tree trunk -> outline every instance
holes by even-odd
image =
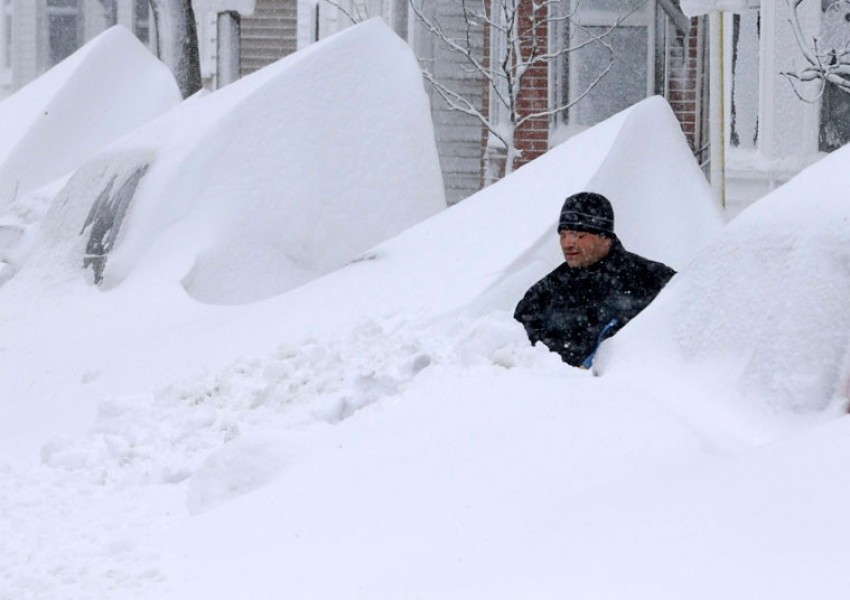
[[[191,0],[150,0],[158,36],[157,53],[159,57],[172,71],[184,98],[189,97],[202,88],[197,30]]]

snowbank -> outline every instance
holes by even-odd
[[[274,296],[339,267],[367,249],[446,207],[434,136],[420,72],[409,48],[379,20],[373,20],[309,48],[211,95],[189,100],[169,114],[117,143],[80,168],[57,200],[57,208],[44,223],[55,247],[73,253],[78,265],[92,264],[105,289],[116,286],[140,267],[148,276],[172,283],[180,281],[192,298],[215,304],[240,304]],[[75,237],[85,222],[85,236]],[[65,224],[79,222],[76,232]]]
[[[845,309],[850,292],[850,208],[841,182],[850,160],[850,148],[836,151],[745,211],[672,282],[659,302],[651,306],[633,332],[627,329],[611,343],[611,367],[643,359],[643,339],[650,332],[669,339],[669,355],[674,363],[701,365],[717,384],[722,382],[779,410],[823,411],[833,400],[847,404],[847,369],[850,346],[850,313]]]
[[[843,514],[850,498],[850,490],[845,473],[850,454],[850,419],[844,417],[755,450],[694,466],[678,477],[647,481],[622,482],[608,490],[606,496],[592,495],[574,504],[564,518],[564,579],[572,584],[566,594],[581,598],[634,598],[711,600],[715,599],[746,600],[752,598],[841,600],[850,584],[845,557],[850,548],[850,520]]]
[[[827,250],[800,232],[822,233],[830,216],[840,243],[843,211],[830,205],[843,185],[839,159],[791,196],[827,197],[826,215],[797,218],[797,206],[747,213],[725,232],[710,193],[665,102],[652,98],[591,129],[462,203],[422,221],[323,277],[262,301],[227,307],[196,302],[180,284],[198,240],[185,235],[196,206],[187,201],[169,216],[148,205],[129,217],[127,232],[166,232],[143,249],[122,283],[102,290],[81,277],[81,252],[69,248],[90,204],[53,212],[38,254],[0,292],[0,458],[0,596],[186,598],[386,598],[597,597],[707,598],[798,597],[843,598],[850,578],[842,562],[850,549],[845,507],[850,493],[840,476],[850,454],[845,421],[820,426],[794,440],[781,439],[813,418],[771,419],[745,413],[717,380],[728,376],[720,367],[694,373],[675,361],[686,344],[694,356],[729,349],[711,330],[730,302],[732,286],[710,289],[730,263],[750,265],[744,233],[780,240],[789,256],[807,245],[816,258]],[[611,195],[625,246],[676,266],[681,272],[654,304],[617,336],[605,377],[568,367],[543,347],[532,347],[510,311],[526,287],[560,262],[555,225],[564,196],[586,188]],[[229,103],[197,104],[196,135],[167,137],[151,152],[152,129],[103,165],[125,174],[150,163],[137,189],[140,199],[185,172],[177,198],[210,191],[203,177],[185,171],[210,125],[251,96],[236,86]],[[95,169],[71,181],[62,198],[95,197],[104,184]],[[776,269],[739,292],[762,301],[757,285],[776,293]],[[244,182],[245,194],[268,185],[262,168]],[[735,253],[726,261],[710,260],[730,242]],[[823,267],[847,271],[843,253]],[[385,185],[375,200],[395,198],[395,189]]]
[[[101,147],[166,111],[181,101],[180,93],[170,72],[124,27],[116,26],[103,33],[46,73],[0,103],[0,191],[0,207],[7,205],[17,197],[70,172]]]
[[[456,311],[484,314],[496,310],[511,310],[527,288],[563,261],[556,233],[557,219],[565,196],[587,188],[607,194],[614,205],[617,232],[627,248],[678,268],[685,266],[721,230],[724,220],[701,171],[697,168],[672,111],[663,98],[650,98],[555,148],[511,175],[390,241],[369,251],[360,261],[297,293],[323,295],[319,289],[339,286],[349,290],[346,304],[354,314],[412,311],[434,316]],[[336,318],[327,314],[316,321]]]
[[[149,389],[206,368],[219,368],[242,356],[272,353],[282,342],[294,343],[317,334],[346,332],[364,319],[439,319],[457,312],[479,315],[511,310],[527,287],[562,261],[554,229],[564,196],[582,189],[618,185],[625,172],[636,174],[631,196],[612,197],[618,212],[618,225],[627,245],[679,267],[721,228],[720,215],[698,168],[671,170],[669,166],[690,155],[682,134],[666,136],[637,153],[617,150],[621,134],[631,144],[639,132],[677,131],[672,110],[660,99],[650,99],[584,133],[462,203],[444,211],[363,254],[357,260],[321,278],[263,302],[231,307],[202,306],[188,298],[180,282],[192,268],[199,238],[210,247],[224,247],[210,227],[205,238],[188,236],[186,222],[205,223],[198,190],[205,190],[204,202],[217,196],[202,176],[190,177],[189,168],[207,174],[184,157],[204,155],[206,147],[190,152],[204,135],[170,136],[154,153],[145,146],[154,135],[130,136],[141,141],[137,153],[128,141],[120,144],[125,154],[104,153],[101,171],[89,165],[70,181],[43,228],[43,243],[16,277],[0,288],[0,324],[4,329],[4,347],[14,349],[17,360],[0,362],[0,397],[23,399],[6,405],[10,418],[0,420],[6,447],[26,446],[19,424],[55,431],[84,425],[102,395]],[[93,199],[108,167],[129,172],[143,155],[151,157],[151,171],[140,182],[137,199],[151,204],[129,217],[127,231],[147,232],[172,231],[156,251],[148,250],[133,276],[104,294],[81,277],[84,240],[76,237],[89,209],[84,202],[66,206],[72,199]],[[270,165],[248,170],[240,198],[257,198],[257,190],[280,193]],[[257,234],[240,218],[221,234],[220,240],[233,239],[231,231],[246,234],[238,243],[287,242],[261,224]],[[667,225],[690,232],[686,244],[674,249],[665,243],[671,231],[656,229],[657,211],[667,210],[673,215]],[[69,401],[62,404],[62,420],[44,424],[40,418],[58,388]],[[317,235],[316,246],[322,249],[348,239],[321,228],[307,227],[305,218],[297,222]],[[201,133],[214,121],[232,133],[234,127],[216,111],[198,109]],[[368,199],[384,206],[399,203],[395,185],[384,185]],[[210,205],[210,223],[223,226],[232,206],[222,194],[220,206]],[[223,110],[240,104],[245,87],[230,86],[232,103],[209,103]],[[651,219],[642,229],[630,209],[644,201]],[[265,219],[278,222],[290,204],[281,202]],[[238,184],[229,171],[208,173],[211,179]],[[166,123],[181,122],[183,105],[162,119]],[[405,203],[410,221],[421,214],[422,205]],[[303,166],[305,172],[325,173],[322,162]],[[164,191],[182,173],[181,186]],[[160,156],[179,157],[176,168]],[[358,37],[363,29],[354,28],[342,34]],[[382,40],[384,28],[369,24]],[[312,181],[320,192],[329,182]],[[185,219],[177,208],[197,215]],[[381,171],[392,183],[398,175]],[[395,130],[381,129],[385,136],[395,135]],[[265,117],[277,122],[276,113]]]

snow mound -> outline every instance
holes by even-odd
[[[850,210],[843,182],[850,160],[850,149],[844,149],[830,155],[742,213],[671,285],[660,300],[647,311],[644,323],[631,334],[626,329],[612,345],[639,361],[641,338],[651,329],[668,337],[672,360],[707,365],[716,379],[725,381],[742,392],[764,398],[770,407],[798,411],[816,411],[826,409],[834,399],[848,400],[847,373],[850,344],[850,313],[847,309],[847,299],[850,295]]]
[[[100,35],[62,62],[0,104],[0,192],[0,206],[7,205],[20,195],[44,185],[70,172],[96,151],[116,139],[180,103],[180,93],[170,72],[123,26],[115,26]]]
[[[616,183],[627,168],[659,174],[637,179],[632,196],[612,198],[619,211],[617,227],[631,247],[652,248],[654,238],[666,238],[671,232],[656,229],[656,216],[642,228],[626,208],[632,203],[663,206],[691,205],[672,226],[693,232],[686,247],[664,250],[652,256],[677,266],[686,262],[721,226],[708,186],[697,168],[672,172],[664,163],[675,162],[677,153],[692,161],[683,136],[669,136],[639,152],[617,152],[617,146],[641,138],[635,133],[675,130],[675,118],[664,101],[652,98],[579,135],[474,196],[410,228],[327,275],[265,301],[235,306],[198,305],[178,283],[193,266],[192,244],[177,209],[204,213],[189,202],[175,204],[169,245],[161,241],[146,254],[129,279],[105,293],[80,278],[86,240],[77,236],[96,196],[94,183],[148,164],[152,165],[137,187],[137,197],[152,203],[166,190],[155,181],[158,172],[166,184],[180,172],[160,156],[183,157],[192,152],[179,152],[184,139],[194,149],[194,137],[167,137],[158,149],[121,143],[125,153],[107,152],[99,170],[92,164],[73,177],[42,223],[42,244],[22,270],[0,289],[0,319],[5,343],[17,360],[0,361],[0,398],[37,397],[43,401],[10,404],[15,419],[0,423],[2,447],[27,444],[21,439],[32,423],[41,423],[49,432],[68,431],[84,424],[97,399],[105,395],[149,390],[202,370],[225,367],[240,357],[270,354],[283,343],[301,345],[313,335],[344,335],[364,319],[441,322],[448,340],[457,336],[456,313],[468,313],[473,320],[499,311],[510,314],[526,289],[562,261],[555,230],[563,198],[579,190]],[[46,423],[42,418],[44,406],[57,388],[80,401],[63,404],[62,418]],[[510,338],[527,345],[521,326],[509,319],[504,330],[490,330],[493,345]],[[166,220],[168,204],[163,198],[162,211],[128,209],[127,223],[145,217]],[[188,176],[181,181],[184,193],[174,187],[172,199],[203,186]],[[237,105],[246,95],[234,84],[229,103],[208,103],[215,108]],[[515,360],[512,351],[493,350],[498,362],[508,365]],[[269,186],[260,170],[245,188]],[[199,117],[215,122],[219,115],[211,109],[196,111]],[[343,237],[319,239],[323,247],[343,242]],[[332,412],[345,413],[357,407],[344,402]],[[169,122],[189,104],[185,103],[163,118]],[[265,241],[244,224],[248,240]],[[415,218],[422,206],[407,204],[405,208]],[[138,138],[148,143],[153,133]],[[70,201],[86,197],[89,204]],[[385,193],[372,199],[387,201]],[[124,187],[117,178],[112,188]]]
[[[195,263],[187,223],[214,192],[204,179],[206,131],[251,96],[250,89],[235,87],[232,94],[189,102],[164,119],[176,128],[187,118],[183,137],[153,128],[72,179],[44,226],[43,239],[52,241],[0,290],[0,399],[0,538],[5,542],[0,576],[7,596],[188,598],[275,597],[283,588],[300,597],[339,598],[357,590],[360,597],[567,597],[578,588],[585,597],[599,597],[596,574],[628,571],[631,583],[646,571],[621,565],[645,564],[651,542],[678,558],[683,529],[666,527],[660,505],[682,497],[724,502],[748,508],[736,524],[752,521],[748,496],[764,507],[753,472],[700,485],[654,497],[660,481],[683,481],[713,459],[722,467],[758,433],[745,423],[714,422],[691,410],[685,419],[660,401],[671,390],[707,398],[710,393],[680,370],[665,372],[646,358],[665,348],[646,312],[629,324],[651,327],[642,340],[640,362],[623,377],[601,377],[568,366],[542,346],[531,346],[511,311],[525,288],[561,261],[555,228],[563,197],[585,188],[611,194],[626,246],[683,269],[679,279],[700,267],[687,265],[722,231],[719,213],[665,102],[649,99],[567,142],[487,190],[408,229],[325,276],[264,301],[234,306],[210,306],[191,300],[179,284]],[[79,277],[86,239],[76,237],[97,197],[110,215],[126,214],[124,231],[164,232],[138,251],[138,262],[122,283],[104,292]],[[692,501],[675,506],[695,535],[684,537],[695,551],[716,522],[693,518]],[[170,214],[153,209],[156,189],[179,199]],[[92,216],[116,254],[128,242]],[[38,466],[1,457],[9,451],[27,458],[41,450]],[[135,192],[149,204],[122,203],[136,173]],[[711,566],[675,571],[685,576],[714,575]],[[731,538],[723,537],[707,547],[721,557]],[[268,186],[265,169],[244,185]],[[641,489],[649,494],[638,512],[633,499]],[[680,227],[689,233],[671,245]],[[677,298],[665,291],[658,303]],[[279,116],[268,111],[269,128]]]
[[[609,194],[616,213],[616,229],[628,249],[681,269],[723,228],[723,217],[690,151],[670,107],[663,99],[656,97],[644,101],[573,138],[496,183],[364,255],[363,260],[338,271],[302,293],[319,297],[337,287],[349,290],[345,305],[357,314],[410,311],[436,315],[458,310],[481,314],[512,309],[528,287],[563,261],[556,233],[557,220],[565,196],[585,189]],[[440,265],[439,276],[422,277],[434,270],[434,265]],[[316,320],[337,320],[330,313]],[[339,314],[345,309],[334,304],[333,310]],[[644,148],[646,139],[653,139],[653,145]],[[496,235],[483,235],[478,232],[500,232]]]
[[[247,596],[264,598],[285,586],[316,598],[342,598],[350,588],[369,598],[426,597],[528,597],[529,581],[539,582],[530,597],[548,597],[544,590],[568,597],[572,578],[562,576],[560,565],[571,563],[561,550],[572,537],[560,524],[577,500],[605,498],[610,486],[685,470],[705,451],[700,436],[628,385],[596,391],[609,383],[564,365],[557,355],[503,335],[513,317],[502,312],[462,326],[453,341],[421,324],[408,328],[366,328],[342,343],[322,344],[329,356],[342,355],[335,369],[316,369],[310,383],[336,384],[339,375],[362,369],[366,378],[394,374],[393,391],[337,427],[289,428],[246,414],[242,419],[279,434],[277,443],[260,430],[249,433],[244,446],[236,447],[232,463],[222,464],[227,448],[198,470],[189,484],[187,503],[195,516],[168,529],[164,565],[176,587],[168,597],[230,597],[238,592],[218,566],[241,561],[250,574],[239,582]],[[259,449],[256,463],[241,480],[236,471],[251,448]],[[316,571],[331,564],[344,566],[330,579],[317,577]],[[428,357],[427,365],[415,372],[405,367],[413,356]],[[501,359],[510,346],[521,361],[507,369]],[[298,388],[292,378],[279,379],[281,392]],[[187,552],[189,547],[216,547],[215,555]],[[206,402],[229,407],[237,403],[214,396]],[[365,558],[355,564],[345,559],[354,551]],[[268,459],[270,448],[280,448],[276,464]],[[286,561],[267,549],[282,546]],[[481,543],[498,531],[498,544]],[[352,384],[344,393],[354,395],[361,391]],[[273,396],[267,396],[267,407],[280,402]],[[263,582],[249,589],[245,581]]]
[[[428,104],[416,59],[404,42],[379,20],[373,20],[332,37],[211,95],[189,100],[164,117],[110,147],[79,170],[58,199],[51,232],[57,244],[83,229],[85,235],[68,248],[80,265],[90,265],[105,289],[116,286],[137,270],[163,282],[181,283],[192,297],[213,304],[241,304],[275,296],[341,266],[378,243],[446,207]],[[76,222],[74,232],[66,224]]]
[[[667,103],[660,97],[654,97],[637,106],[634,113],[625,123],[599,171],[590,182],[589,188],[602,193],[611,199],[615,210],[615,227],[617,234],[629,250],[665,263],[678,270],[683,268],[707,242],[717,235],[725,221],[719,206],[682,133],[681,126]],[[649,139],[653,147],[652,151],[647,147]]]

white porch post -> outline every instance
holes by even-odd
[[[720,12],[712,12],[709,17],[710,74],[709,97],[709,108],[710,112],[709,127],[710,151],[710,183],[724,209],[726,205],[725,174],[725,123],[726,119],[724,107],[724,66],[723,61],[724,41],[723,18]]]
[[[240,31],[241,17],[237,11],[219,12],[217,18],[217,88],[220,88],[239,79],[240,75],[241,50]]]

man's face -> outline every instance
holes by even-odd
[[[584,268],[592,265],[606,256],[610,251],[612,244],[611,238],[602,235],[565,229],[559,232],[561,248],[567,264],[572,268]]]

